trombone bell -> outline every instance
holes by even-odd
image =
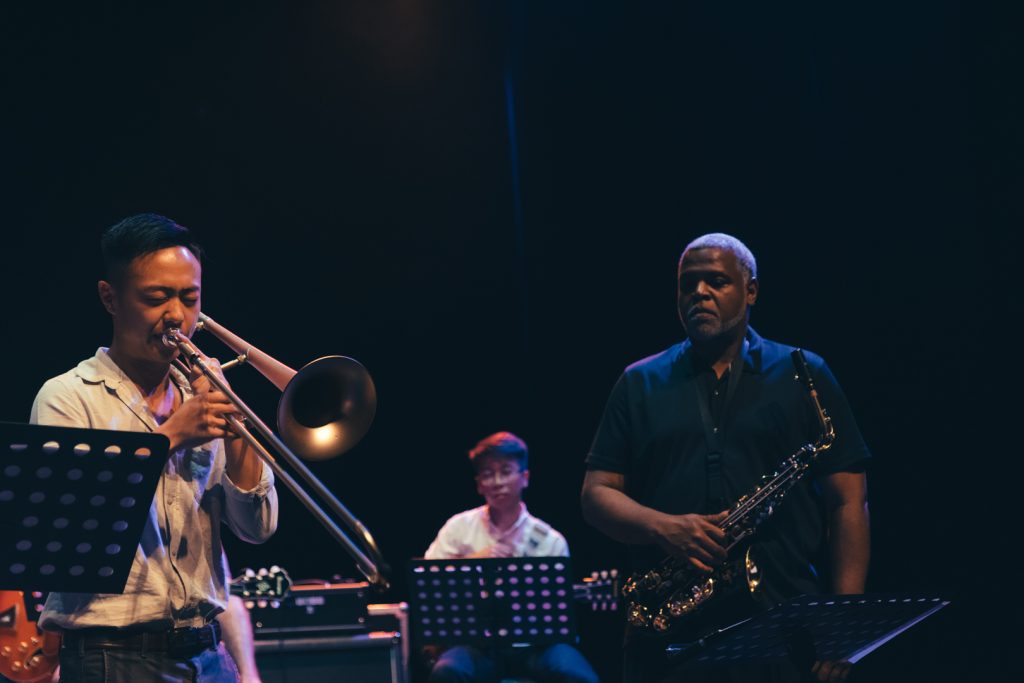
[[[354,359],[343,356],[327,356],[315,360],[302,367],[288,383],[279,403],[277,417],[278,429],[283,440],[303,459],[317,461],[332,458],[349,450],[366,434],[374,418],[376,407],[376,391],[372,378],[364,366]]]

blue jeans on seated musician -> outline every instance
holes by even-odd
[[[591,666],[579,651],[567,644],[557,644],[545,647],[530,647],[505,651],[501,654],[499,663],[476,648],[464,646],[456,646],[443,652],[432,668],[429,683],[495,683],[502,678],[513,677],[522,677],[538,683],[598,683],[598,678]]]
[[[239,680],[237,670],[222,642],[216,649],[207,649],[190,658],[184,659],[169,656],[166,652],[92,648],[81,651],[77,648],[62,648],[60,655],[60,683],[235,683]]]

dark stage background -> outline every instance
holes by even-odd
[[[1022,673],[1003,647],[1019,629],[1020,597],[1014,593],[1012,492],[1021,474],[1015,428],[1017,282],[1023,133],[1018,12],[971,3],[918,1],[827,6],[810,3],[667,3],[637,7],[605,3],[336,2],[118,8],[114,2],[3,9],[3,274],[6,377],[0,419],[24,421],[38,386],[109,342],[109,325],[95,294],[98,233],[128,213],[159,211],[194,229],[206,247],[204,310],[293,367],[331,352],[354,356],[372,371],[380,397],[377,419],[366,439],[344,457],[312,467],[374,533],[396,571],[396,586],[380,600],[405,600],[404,562],[423,551],[447,516],[478,503],[464,453],[479,437],[503,428],[524,436],[532,450],[530,509],[567,534],[578,574],[621,561],[620,550],[583,524],[577,503],[585,455],[611,385],[626,364],[674,343],[682,335],[674,311],[674,267],[681,248],[695,235],[720,228],[743,238],[759,258],[762,287],[752,324],[764,335],[824,354],[845,389],[875,456],[870,475],[874,554],[870,590],[936,594],[953,600],[942,647],[949,676],[988,673],[991,680]],[[234,567],[281,564],[295,577],[355,576],[354,566],[283,488],[280,531],[263,547],[229,544]],[[263,415],[273,416],[277,392],[249,369],[231,380]],[[205,337],[202,348],[225,355],[218,343]]]

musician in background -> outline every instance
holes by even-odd
[[[262,683],[255,659],[254,634],[250,612],[242,598],[229,592],[226,609],[217,615],[221,630],[222,642],[233,660],[238,671],[239,683]],[[228,564],[226,554],[222,552],[222,560],[225,564],[224,575],[231,578],[232,573]]]
[[[615,540],[629,544],[634,569],[649,568],[670,554],[706,573],[727,559],[720,524],[740,496],[748,493],[785,458],[819,437],[820,427],[802,384],[796,381],[789,347],[762,338],[748,325],[749,314],[759,295],[756,261],[748,248],[733,236],[715,233],[697,238],[685,248],[678,265],[677,309],[688,339],[627,367],[614,386],[588,456],[581,503],[587,521]],[[765,606],[805,593],[862,593],[865,585],[869,556],[869,531],[865,467],[869,454],[844,396],[823,359],[808,352],[808,362],[823,405],[833,420],[837,438],[754,537]],[[627,636],[625,672],[627,682],[677,680],[665,655],[665,644],[681,641],[679,633],[667,638],[649,637],[631,629]],[[716,672],[714,680],[759,680],[753,675],[800,678],[800,670],[767,672]],[[812,672],[821,680],[839,680],[848,673],[848,665],[815,661]],[[704,621],[708,615],[699,612],[687,631],[692,635],[729,625]],[[704,680],[689,673],[686,680]]]
[[[528,448],[523,440],[509,432],[499,432],[482,439],[468,454],[475,473],[477,492],[485,499],[485,505],[455,515],[446,522],[423,556],[427,559],[457,559],[468,558],[568,556],[568,546],[562,534],[528,512],[523,501],[523,493],[529,483]],[[571,645],[557,644],[535,651],[520,649],[516,654],[508,653],[503,662],[521,669],[541,683],[597,683],[597,676],[585,658]],[[502,666],[473,647],[457,646],[444,651],[431,669],[430,683],[482,681],[497,681],[497,674],[507,675]]]
[[[207,377],[195,373],[187,377],[171,365],[179,351],[164,344],[163,334],[174,328],[189,336],[194,330],[201,306],[201,252],[188,230],[162,215],[145,214],[128,217],[105,232],[101,243],[106,276],[97,285],[101,301],[113,320],[113,342],[75,368],[44,383],[32,407],[31,422],[40,424],[160,433],[169,438],[171,455],[160,479],[123,595],[51,593],[39,621],[43,628],[62,631],[61,681],[237,681],[235,668],[220,642],[217,615],[227,607],[227,578],[221,555],[221,524],[247,542],[260,543],[271,537],[277,525],[277,502],[272,473],[247,444],[229,432],[225,416],[235,410],[224,394],[213,389]]]
[[[229,595],[228,604],[225,610],[217,615],[217,619],[221,626],[222,634],[222,642],[235,663],[239,676],[239,683],[262,683],[255,659],[255,652],[253,631],[250,612],[242,598],[236,595]]]

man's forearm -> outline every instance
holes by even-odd
[[[832,567],[832,591],[837,594],[857,594],[864,593],[870,558],[870,530],[868,506],[866,502],[841,504],[831,510],[829,542]]]
[[[262,474],[263,462],[252,446],[244,438],[225,438],[226,470],[233,483],[241,490],[253,490],[260,482]]]
[[[581,499],[584,520],[608,536],[617,541],[630,544],[649,544],[654,542],[653,525],[661,513],[640,504],[621,491],[610,487],[597,485],[584,487]]]

